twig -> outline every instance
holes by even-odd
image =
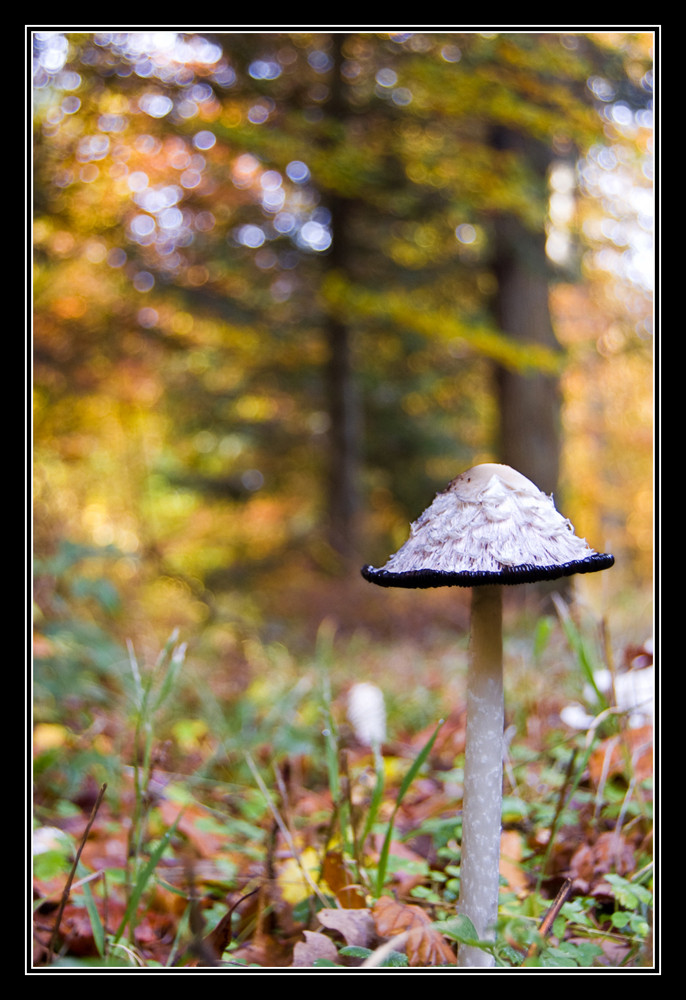
[[[83,835],[62,894],[48,949],[48,965],[52,962],[57,938],[61,921],[70,893],[79,860],[107,787],[105,782],[101,787]]]
[[[365,959],[360,968],[372,968],[379,967],[393,951],[400,950],[405,944],[410,934],[410,930],[405,930],[391,938],[380,946]]]
[[[566,901],[572,889],[572,879],[567,879],[563,884],[557,894],[551,906],[546,913],[539,928],[540,937],[545,937],[549,932],[562,907]],[[539,949],[540,942],[532,942],[528,950],[527,955],[525,960],[533,957]]]
[[[536,890],[540,890],[550,858],[552,852],[557,831],[558,824],[564,808],[568,790],[572,781],[573,772],[578,752],[574,749],[569,759],[563,783],[559,791],[555,813],[550,828],[550,833],[545,853],[540,869],[537,881]]]

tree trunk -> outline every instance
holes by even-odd
[[[329,316],[326,321],[326,332],[329,354],[326,375],[330,422],[329,441],[328,510],[328,540],[335,551],[345,559],[355,554],[356,530],[359,501],[359,472],[361,448],[361,411],[352,358],[351,330],[345,322],[334,316]],[[332,195],[329,200],[333,241],[327,265],[334,270],[349,274],[352,269],[350,235],[352,202],[338,195]],[[344,122],[347,112],[341,68],[345,35],[334,35],[331,42],[334,61],[331,77],[329,112],[337,121]]]
[[[499,460],[513,467],[532,480],[543,492],[552,493],[557,489],[560,458],[560,397],[557,377],[542,373],[524,374],[500,367],[496,373],[499,418]],[[498,286],[494,304],[494,315],[501,331],[517,341],[541,344],[554,350],[560,348],[553,330],[549,307],[549,284],[551,276],[545,247],[546,237],[544,230],[533,231],[514,215],[501,215],[495,222],[495,253],[494,268]],[[531,139],[503,130],[496,135],[494,144],[499,148],[517,149],[526,159],[529,167],[535,169],[540,185],[540,198],[546,198],[547,173],[551,159],[550,151]]]
[[[327,336],[329,348],[329,359],[327,369],[327,384],[330,422],[329,441],[328,511],[329,533],[329,542],[338,554],[345,558],[354,554],[358,505],[359,440],[358,397],[351,360],[350,330],[342,323],[330,317],[327,326]]]

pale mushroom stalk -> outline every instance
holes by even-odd
[[[380,568],[362,567],[364,578],[383,587],[426,588],[445,586],[472,587],[471,635],[467,687],[467,714],[460,878],[459,912],[470,918],[480,940],[493,940],[498,910],[500,842],[502,802],[504,701],[503,690],[502,586],[554,579],[574,574],[594,572],[613,566],[614,556],[593,551],[556,509],[552,500],[521,474],[503,464],[478,465],[456,477],[411,527],[409,540]],[[479,947],[462,945],[458,950],[458,966],[493,966],[493,956]]]
[[[466,691],[467,716],[465,754],[459,911],[471,920],[480,939],[493,939],[498,910],[499,870],[502,801],[504,712],[502,624],[502,588],[496,584],[472,588],[471,638]],[[458,966],[492,966],[492,956],[482,949],[463,945],[458,950]]]

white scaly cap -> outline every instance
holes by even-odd
[[[380,568],[364,566],[361,574],[369,581],[384,586],[423,588],[454,585],[469,587],[484,584],[514,584],[550,579],[609,568],[615,562],[612,555],[598,553],[576,535],[570,522],[556,510],[552,497],[543,493],[528,479],[508,466],[489,463],[473,467],[455,478],[411,526],[409,540]]]

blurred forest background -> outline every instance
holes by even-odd
[[[408,525],[457,472],[484,459],[510,463],[550,493],[593,547],[617,554],[612,590],[649,587],[652,564],[652,34],[231,33],[211,35],[146,32],[35,33],[35,320],[35,546],[40,565],[104,557],[91,598],[119,594],[125,631],[198,632],[213,624],[228,637],[234,624],[297,611],[289,593],[319,588],[318,578],[351,580],[362,562],[377,564],[404,540]],[[57,606],[39,587],[38,604],[48,620]]]
[[[91,784],[137,758],[132,718],[142,727],[138,662],[152,664],[171,634],[183,641],[182,701],[155,735],[160,743],[147,763],[232,783],[242,767],[243,793],[227,792],[230,809],[253,810],[242,753],[252,747],[320,763],[321,710],[308,701],[322,682],[321,663],[333,668],[323,685],[333,701],[356,678],[380,682],[399,733],[417,733],[460,705],[464,692],[455,671],[455,634],[465,663],[469,593],[449,588],[420,595],[371,587],[359,576],[362,563],[381,564],[407,537],[408,526],[459,471],[482,461],[512,464],[548,493],[592,547],[616,555],[615,568],[574,583],[594,617],[608,623],[618,659],[651,636],[653,547],[653,231],[652,32],[295,32],[55,31],[33,31],[34,379],[33,464],[35,773],[42,816],[62,812]],[[552,678],[509,671],[508,705],[522,732],[546,712]],[[539,629],[520,660],[540,667]],[[558,644],[550,661],[563,675],[570,660]],[[417,666],[440,632],[437,654]]]

